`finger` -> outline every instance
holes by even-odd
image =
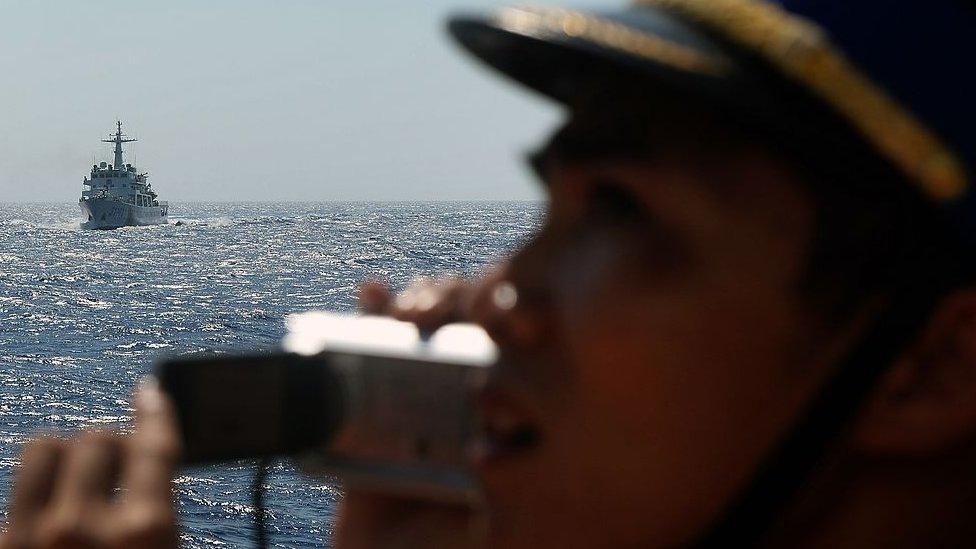
[[[407,321],[411,321],[412,317],[417,309],[418,298],[424,294],[426,288],[432,284],[431,279],[424,277],[419,277],[412,280],[408,286],[395,296],[388,309],[388,314],[400,320]]]
[[[180,451],[180,439],[174,410],[169,400],[159,388],[155,380],[144,382],[135,395],[136,419],[136,430],[126,441],[126,457],[122,474],[122,484],[128,491],[127,497],[134,501],[149,503],[159,503],[169,505],[171,500],[171,481],[178,466]]]
[[[53,507],[60,509],[84,509],[107,503],[115,486],[120,456],[120,441],[117,435],[106,433],[93,432],[80,435],[67,443],[64,448],[62,461],[53,495]]]
[[[458,320],[460,297],[466,284],[456,277],[434,280],[427,278],[415,279],[408,288],[398,295],[390,310],[390,314],[400,320],[417,324],[423,330],[432,331],[447,323]]]
[[[60,466],[63,450],[63,441],[50,436],[46,436],[34,440],[25,447],[21,455],[22,464],[17,474],[12,496],[10,513],[11,525],[19,529],[33,522],[50,501],[57,472]]]
[[[389,307],[392,300],[392,295],[387,285],[381,281],[377,280],[370,280],[365,282],[360,286],[359,293],[359,307],[362,312],[368,314],[384,314]]]
[[[413,320],[422,331],[433,331],[444,325],[461,320],[461,302],[469,286],[459,279],[452,278],[439,281],[426,298],[418,301],[417,311]]]
[[[468,294],[462,304],[462,314],[478,323],[490,323],[500,310],[498,305],[497,292],[499,285],[506,283],[508,273],[504,264],[489,271],[473,285],[472,291]]]

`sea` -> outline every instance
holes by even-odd
[[[171,204],[169,225],[101,231],[80,230],[77,204],[0,204],[0,508],[4,517],[20,448],[35,432],[69,432],[81,429],[127,428],[132,412],[128,399],[136,383],[160,357],[192,353],[272,350],[284,334],[286,315],[316,309],[354,311],[358,284],[366,278],[380,278],[401,289],[414,277],[447,273],[474,276],[519,246],[540,220],[543,207],[536,202],[439,202],[435,203],[201,203]],[[183,471],[175,483],[184,547],[250,547],[254,514],[248,490],[254,473],[253,463],[243,462]],[[272,547],[330,547],[341,490],[333,481],[304,477],[286,461],[274,465],[266,481],[267,522]]]

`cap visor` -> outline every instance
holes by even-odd
[[[687,23],[665,12],[647,7],[623,9],[611,12],[584,12],[553,8],[506,8],[489,15],[458,15],[449,20],[449,31],[465,49],[502,73],[538,92],[570,105],[581,92],[604,81],[613,74],[648,77],[681,90],[695,90],[707,95],[727,94],[739,79],[737,65],[719,44]]]

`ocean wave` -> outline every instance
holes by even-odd
[[[541,210],[526,205],[452,204],[173,204],[169,225],[113,231],[82,231],[76,226],[77,204],[30,205],[0,204],[0,327],[0,465],[0,485],[9,484],[18,449],[37,429],[62,431],[130,425],[130,392],[160,356],[207,351],[274,348],[284,333],[284,317],[289,313],[319,308],[354,310],[358,282],[370,276],[384,276],[397,288],[414,276],[439,272],[477,273],[499,255],[521,242]],[[239,546],[249,541],[252,513],[249,489],[254,464],[239,463],[187,472],[177,482],[185,547]],[[272,531],[289,547],[327,546],[341,490],[331,483],[305,478],[287,464],[275,467],[268,481]]]
[[[74,220],[70,221],[64,221],[44,223],[37,224],[36,227],[39,229],[57,231],[80,231],[82,222],[79,220]]]
[[[228,227],[233,225],[237,222],[233,218],[224,216],[213,218],[199,218],[169,217],[169,226],[185,226],[196,227],[200,226],[209,227]]]

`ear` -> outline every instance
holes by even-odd
[[[854,443],[858,450],[865,453],[890,457],[929,457],[976,438],[976,288],[959,291],[950,295],[937,307],[916,343],[898,360],[880,384],[855,430]]]

